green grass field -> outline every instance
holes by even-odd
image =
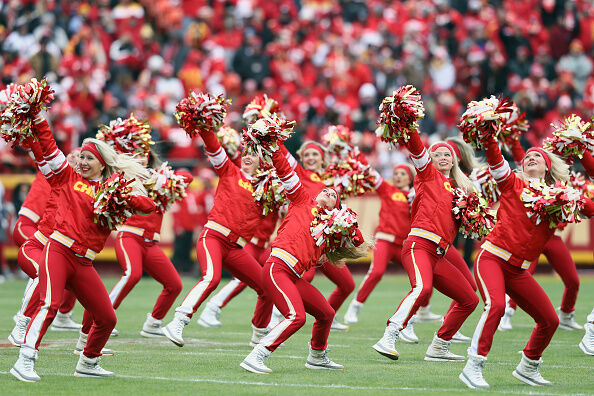
[[[345,370],[338,372],[308,370],[304,367],[313,320],[310,316],[306,325],[273,354],[269,366],[275,371],[269,375],[255,375],[240,369],[239,364],[251,349],[248,345],[251,334],[250,320],[255,302],[255,293],[249,289],[225,307],[221,318],[223,328],[205,329],[196,324],[197,314],[184,331],[185,346],[180,349],[167,340],[146,339],[139,335],[142,324],[159,291],[159,285],[151,278],[143,278],[117,311],[120,336],[111,339],[107,346],[116,350],[116,356],[102,358],[102,367],[115,372],[118,377],[107,379],[80,379],[72,376],[78,358],[72,353],[78,334],[48,331],[35,368],[43,381],[32,384],[19,382],[7,372],[17,359],[18,349],[8,345],[6,339],[13,325],[12,317],[19,305],[25,281],[10,281],[0,285],[0,335],[4,341],[0,341],[0,395],[31,394],[57,395],[90,394],[232,394],[326,394],[331,391],[346,394],[378,394],[382,392],[416,394],[472,393],[457,379],[464,363],[436,363],[423,361],[424,354],[438,323],[425,323],[414,325],[421,342],[417,345],[399,343],[400,361],[390,361],[370,348],[383,335],[386,319],[410,288],[406,276],[386,276],[369,298],[360,315],[360,322],[345,333],[331,333],[329,341],[332,360],[345,365]],[[483,374],[492,387],[484,392],[502,394],[594,394],[594,358],[583,354],[577,346],[584,333],[558,330],[544,355],[543,376],[555,384],[551,387],[529,387],[510,375],[520,359],[518,352],[524,347],[533,326],[531,318],[522,312],[516,312],[513,332],[497,333]],[[578,322],[583,324],[594,303],[594,277],[584,275],[576,311]],[[563,288],[560,280],[552,276],[539,276],[538,280],[548,293],[555,307],[559,305]],[[471,337],[482,310],[482,302],[460,330]],[[442,314],[451,301],[436,292],[432,300],[432,311]],[[331,283],[320,274],[313,282],[327,295],[332,289]],[[452,344],[453,353],[466,354],[467,344]],[[186,278],[180,300],[196,280]],[[82,317],[82,308],[77,304],[74,317],[78,322]],[[108,277],[105,281],[109,290],[117,279]],[[339,314],[341,321],[349,299]],[[355,276],[358,285],[362,276]],[[172,318],[171,311],[165,321]]]

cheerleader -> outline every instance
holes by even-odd
[[[252,195],[253,189],[251,180],[259,166],[259,158],[249,155],[243,155],[240,168],[233,164],[217,139],[214,132],[210,130],[198,131],[204,142],[207,155],[219,177],[214,204],[208,216],[208,220],[197,242],[196,249],[198,261],[202,272],[202,278],[190,291],[176,310],[174,318],[163,330],[164,335],[180,348],[184,345],[183,330],[200,305],[216,288],[220,282],[223,267],[236,277],[245,282],[258,293],[258,300],[252,321],[252,342],[256,344],[266,332],[272,308],[270,301],[263,293],[261,285],[261,266],[243,248],[252,236],[262,220],[261,210],[254,201]]]
[[[19,266],[30,278],[22,302],[21,308],[17,314],[15,326],[8,338],[13,345],[19,346],[23,343],[26,330],[31,317],[40,304],[38,271],[43,249],[54,228],[58,200],[61,193],[59,187],[51,188],[45,179],[46,174],[51,178],[51,170],[45,162],[40,168],[44,182],[50,189],[43,198],[39,196],[39,200],[43,201],[47,198],[43,213],[36,226],[36,232],[20,246],[17,258]],[[72,307],[77,299],[72,292],[65,290],[64,297],[51,328],[57,331],[78,330],[82,327],[71,319]],[[72,168],[76,168],[77,160],[80,149],[76,149],[67,155],[67,160]]]
[[[40,142],[44,158],[54,173],[47,178],[52,186],[62,186],[54,230],[44,248],[39,271],[39,292],[43,302],[32,317],[17,361],[9,372],[22,381],[32,382],[41,380],[34,369],[38,346],[54,317],[66,286],[73,291],[77,298],[93,317],[94,321],[86,346],[77,363],[75,376],[90,377],[106,377],[115,375],[99,366],[101,351],[116,323],[116,317],[105,288],[92,264],[93,259],[102,248],[111,230],[107,227],[94,222],[95,190],[103,180],[117,171],[122,171],[128,179],[147,176],[143,167],[130,157],[119,155],[105,143],[95,139],[84,139],[79,160],[80,174],[75,172],[55,143],[48,124],[39,114],[34,120],[36,135]],[[130,198],[132,209],[145,213],[154,211],[154,203],[146,197],[135,195]],[[137,186],[138,191],[143,191]]]
[[[372,347],[380,354],[394,360],[399,357],[395,344],[402,330],[407,324],[420,305],[426,305],[431,295],[433,287],[454,300],[440,327],[426,353],[425,360],[434,361],[455,361],[464,360],[463,356],[455,355],[449,351],[451,340],[478,303],[478,298],[471,285],[460,270],[445,257],[453,241],[459,230],[452,213],[453,197],[452,189],[457,187],[468,191],[472,189],[472,183],[460,170],[455,152],[449,144],[442,142],[433,144],[428,151],[423,145],[418,132],[414,132],[407,143],[417,174],[414,184],[416,195],[411,208],[411,229],[402,247],[402,264],[409,276],[412,289],[399,305],[396,311],[389,319],[383,337]]]
[[[589,355],[594,356],[594,308],[587,318],[587,322],[584,327],[585,329],[585,333],[579,345],[580,349],[586,354]]]
[[[517,379],[530,385],[551,385],[539,372],[542,353],[549,343],[559,324],[559,319],[549,299],[543,289],[525,269],[538,257],[544,246],[555,231],[549,227],[549,221],[543,221],[537,225],[527,216],[525,204],[521,199],[521,195],[529,179],[540,179],[549,184],[568,179],[568,166],[556,156],[539,148],[533,148],[527,151],[522,163],[522,172],[518,175],[512,172],[508,163],[503,157],[495,140],[491,140],[486,143],[487,159],[491,173],[497,182],[501,195],[496,225],[483,244],[475,260],[474,272],[485,307],[474,334],[468,353],[468,362],[459,377],[469,388],[488,388],[489,384],[484,379],[482,373],[492,342],[494,333],[505,309],[505,293],[509,295],[536,321],[536,325],[526,346],[522,352],[522,359],[512,374]],[[586,209],[587,214],[592,210],[591,200]]]
[[[322,180],[322,174],[328,158],[326,149],[322,144],[312,141],[305,141],[297,152],[301,164],[292,156],[283,144],[280,145],[282,151],[289,163],[300,179],[304,187],[311,196],[316,196],[325,185]],[[335,290],[328,296],[328,301],[336,313],[355,288],[355,283],[351,273],[347,266],[338,267],[324,261],[318,266],[312,266],[302,278],[310,283],[314,278],[316,269],[318,269],[328,277],[336,286]],[[334,317],[331,328],[335,331],[347,331],[349,327],[339,322]],[[275,315],[276,320],[272,320],[271,327],[275,326],[283,316]]]
[[[220,327],[222,324],[219,319],[221,314],[221,310],[235,297],[239,294],[246,288],[247,284],[234,277],[233,279],[211,298],[207,303],[198,320],[198,324],[204,327]],[[244,248],[263,268],[270,254],[270,250],[268,247],[272,235],[276,229],[279,217],[278,212],[274,211],[267,215],[257,229],[255,235]]]
[[[559,310],[559,328],[566,330],[583,330],[583,326],[579,325],[575,320],[575,305],[578,295],[580,282],[575,264],[567,247],[560,235],[561,232],[564,227],[559,227],[555,233],[545,244],[542,252],[551,266],[560,277],[564,285],[564,291]],[[505,312],[498,326],[498,330],[503,331],[508,331],[512,329],[511,319],[515,312],[517,305],[513,299],[506,297],[507,302]],[[525,154],[524,150],[519,141],[515,139],[511,149],[515,163],[520,167]],[[527,271],[534,275],[538,261],[537,257],[531,264]]]
[[[243,361],[239,366],[252,373],[267,374],[273,371],[264,364],[265,359],[281,344],[305,324],[306,312],[315,317],[309,349],[309,354],[305,366],[310,369],[323,369],[340,370],[344,367],[332,361],[327,355],[327,341],[335,311],[321,293],[310,283],[300,278],[308,269],[317,263],[324,250],[324,243],[318,245],[312,236],[310,229],[312,222],[320,210],[329,210],[340,207],[340,199],[338,193],[332,188],[320,189],[313,199],[305,185],[301,183],[299,175],[295,172],[279,149],[272,155],[273,163],[288,195],[290,202],[287,214],[272,244],[272,252],[264,267],[262,274],[263,284],[274,303],[283,315],[284,319],[269,332]],[[362,249],[348,252],[334,251],[333,261],[340,259],[342,254],[349,253],[350,258],[365,254]],[[358,230],[353,242],[357,247],[364,242]]]

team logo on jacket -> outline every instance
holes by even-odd
[[[238,181],[239,186],[247,190],[251,193],[255,192],[254,191],[254,189],[252,185],[249,181],[245,181],[240,179]]]
[[[95,195],[93,189],[93,187],[81,181],[77,181],[72,188],[76,191],[84,193],[88,195],[92,198],[95,199]]]
[[[313,173],[310,175],[310,179],[315,182],[320,182],[322,181],[320,177],[320,176],[315,173]]]
[[[314,217],[317,216],[318,212],[318,207],[314,207],[311,209],[311,213]]]
[[[408,202],[407,198],[406,197],[403,193],[399,192],[394,192],[396,193],[392,194],[391,198],[393,201],[402,202]]]
[[[451,185],[449,181],[445,181],[444,183],[444,187],[447,191],[451,193],[453,190]]]

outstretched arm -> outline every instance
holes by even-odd
[[[60,184],[65,181],[73,170],[69,165],[66,158],[57,146],[48,123],[42,115],[38,114],[33,122],[33,126],[36,137],[38,141],[31,144],[31,149],[34,155],[38,165],[47,165],[51,171],[50,173],[44,173],[45,176],[52,185]]]
[[[515,163],[518,168],[521,168],[521,165],[523,160],[525,156],[525,152],[521,144],[519,139],[517,139],[513,141],[511,148],[512,155]]]
[[[272,160],[277,173],[288,195],[289,199],[293,202],[300,201],[304,201],[308,199],[308,195],[305,191],[297,174],[281,150],[278,150],[273,153]]]
[[[515,174],[512,172],[508,162],[504,159],[500,149],[496,141],[493,139],[487,142],[485,146],[487,161],[489,165],[489,171],[502,191],[507,188],[511,188],[515,179]]]
[[[216,172],[219,176],[225,174],[233,165],[228,156],[215,135],[214,131],[210,130],[200,130],[199,133],[203,140],[205,145],[205,149],[209,160],[213,166]]]

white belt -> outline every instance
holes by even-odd
[[[22,206],[18,213],[19,216],[22,215],[28,218],[34,222],[35,223],[39,222],[40,217],[39,215],[30,209],[26,207]]]
[[[34,236],[41,244],[45,246],[50,238],[47,237],[42,233],[38,230],[34,233]]]
[[[395,235],[379,231],[375,233],[375,238],[387,241],[391,243],[394,243],[396,237],[395,236]]]
[[[442,238],[438,235],[432,232],[423,229],[417,228],[412,228],[410,232],[409,231],[409,236],[415,236],[423,238],[431,241],[437,244],[439,244]]]
[[[129,232],[131,233],[139,236],[144,237],[146,231],[142,228],[123,224],[125,225],[116,226],[117,231]],[[158,233],[154,233],[153,236],[152,240],[158,242],[160,241],[160,234]],[[152,239],[146,238],[145,239],[145,240],[149,241]]]
[[[271,256],[276,257],[280,259],[292,269],[295,274],[299,277],[301,277],[297,272],[294,267],[298,263],[298,259],[294,257],[294,256],[283,249],[277,248],[273,248],[271,252]]]
[[[507,261],[511,258],[512,254],[508,251],[502,248],[495,245],[489,241],[485,241],[481,246],[481,248],[506,261]],[[526,269],[530,267],[531,261],[524,260],[521,266],[522,269]]]
[[[71,238],[63,234],[58,231],[54,231],[50,237],[52,239],[68,247],[69,248],[71,248],[75,241]],[[84,256],[76,254],[78,255],[76,256],[84,257],[91,260],[94,260],[97,254],[96,252],[91,249],[87,248]]]
[[[218,232],[222,234],[226,237],[227,237],[231,234],[231,230],[228,228],[216,222],[212,221],[208,221],[203,228],[207,228]],[[243,248],[247,243],[247,242],[244,238],[240,236],[235,242]]]

